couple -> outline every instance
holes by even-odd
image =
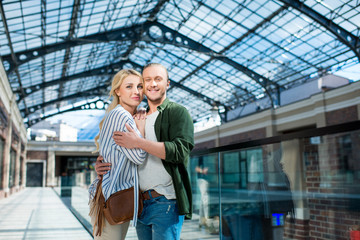
[[[166,68],[159,63],[151,63],[144,67],[142,76],[134,70],[122,70],[114,76],[110,93],[113,99],[103,120],[99,123],[100,133],[95,139],[100,155],[96,164],[96,171],[99,175],[103,175],[102,190],[96,194],[97,178],[89,188],[91,203],[90,215],[94,229],[94,239],[124,239],[128,230],[129,222],[118,225],[110,225],[104,218],[104,224],[97,222],[96,200],[101,193],[107,199],[115,192],[134,186],[136,193],[136,188],[140,187],[144,207],[140,217],[134,215],[133,224],[136,228],[139,240],[148,239],[179,239],[184,218],[191,218],[192,210],[192,198],[190,182],[186,167],[190,152],[194,145],[194,129],[192,120],[186,108],[168,100],[166,96],[166,92],[170,82]],[[146,116],[139,115],[133,118],[137,108],[143,98],[143,93],[147,95],[148,105]],[[137,209],[137,202],[135,198],[135,213]],[[102,236],[96,236],[99,229]],[[103,162],[98,160],[104,158]]]

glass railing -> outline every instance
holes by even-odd
[[[262,146],[230,151],[226,151],[214,154],[208,154],[195,156],[191,159],[192,179],[194,195],[194,220],[201,231],[222,239],[282,239],[285,235],[284,222],[290,217],[295,218],[295,202],[299,198],[292,189],[289,178],[284,169],[284,153],[281,144],[270,144]]]
[[[88,232],[92,235],[92,229],[91,220],[89,214],[89,197],[88,188],[91,183],[91,180],[97,177],[95,171],[84,171],[75,174],[71,176],[61,176],[60,181],[60,187],[54,188],[55,192],[60,196],[63,202],[82,224]]]
[[[185,221],[181,235],[181,239],[247,239],[251,240],[264,239],[268,240],[289,239],[350,239],[350,235],[359,234],[360,222],[360,121],[352,123],[310,130],[306,130],[274,137],[193,152],[189,164],[189,169],[193,193],[193,216],[192,220]],[[88,214],[88,198],[87,187],[91,180],[96,177],[94,172],[76,174],[71,189],[71,207],[80,220],[91,229]],[[126,239],[136,239],[135,231],[130,228],[129,231],[131,236]]]

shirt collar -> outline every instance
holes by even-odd
[[[169,99],[167,98],[166,97],[162,104],[157,107],[157,109],[160,113],[161,112],[165,109],[169,102]],[[149,111],[149,107],[147,107],[147,113]]]
[[[165,109],[169,102],[169,100],[170,99],[166,98],[165,99],[161,105],[157,107],[157,109],[160,113],[161,112]]]

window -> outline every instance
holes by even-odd
[[[238,184],[238,187],[244,189],[247,187],[247,167],[246,150],[242,151],[240,151],[224,153],[223,156],[223,160],[224,172],[222,175],[224,184],[225,183],[229,183]]]
[[[238,184],[239,188],[246,189],[249,182],[264,182],[263,165],[262,149],[258,148],[256,149],[251,149],[233,152],[228,152],[223,154],[223,170],[222,179],[224,183]]]
[[[225,183],[233,183],[235,184],[240,183],[240,165],[239,158],[240,153],[238,152],[231,152],[229,153],[224,153],[223,156],[223,160],[224,172],[222,175],[224,184]]]
[[[1,137],[0,140],[0,189],[4,188],[3,187],[3,169],[4,153],[4,148],[5,142]]]
[[[16,157],[16,153],[11,147],[10,154],[10,163],[9,180],[9,188],[14,187],[15,183],[15,169]]]
[[[259,149],[255,149],[247,150],[247,156],[248,176],[248,182],[256,183],[257,182],[263,182],[264,180],[263,165],[262,148],[257,148]]]
[[[203,169],[207,169],[207,173],[204,175],[203,176],[209,183],[210,184],[218,184],[218,170],[217,166],[218,166],[217,162],[218,160],[217,155],[211,154],[213,155],[207,155],[202,157],[202,162],[201,166]],[[199,160],[199,165],[201,162],[199,158]]]
[[[20,164],[19,179],[19,185],[20,187],[23,183],[23,170],[24,158],[22,157],[20,157]]]
[[[339,163],[339,171],[346,173],[350,170],[354,170],[349,166],[352,166],[353,158],[353,152],[351,136],[350,134],[346,134],[337,138],[338,159]]]

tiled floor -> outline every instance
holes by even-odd
[[[52,188],[26,188],[26,189],[14,194],[7,198],[0,200],[0,239],[4,240],[17,239],[25,240],[30,239],[38,240],[43,239],[85,240],[92,239],[91,235],[86,230],[83,226],[64,204]]]
[[[28,188],[16,193],[7,198],[0,200],[0,240],[5,240],[18,239],[25,240],[29,239],[38,240],[51,240],[55,239],[74,240],[93,239],[85,227],[89,228],[89,224],[85,224],[89,219],[87,215],[88,211],[87,202],[88,197],[86,189],[78,188],[72,190],[72,198],[59,198],[59,189],[45,188]],[[204,229],[199,229],[197,216],[195,215],[193,220],[185,221],[181,235],[181,240],[203,240],[201,239],[212,240],[219,239],[219,235],[211,235]],[[137,239],[135,228],[130,227],[127,235],[126,240],[133,240]],[[68,207],[70,200],[73,207],[70,212]],[[82,218],[83,226],[78,220]],[[73,213],[76,209],[76,218]]]
[[[72,187],[71,210],[81,219],[85,222],[84,225],[89,226],[86,222],[90,222],[90,219],[88,215],[89,210],[88,207],[88,193],[85,188],[77,187]],[[219,235],[212,235],[208,233],[205,229],[199,229],[198,224],[199,222],[197,214],[193,214],[193,219],[189,221],[190,220],[185,221],[183,226],[181,236],[181,240],[203,240],[201,239],[212,240],[219,239]],[[137,240],[136,232],[134,227],[129,227],[128,234],[127,232],[126,240]],[[55,191],[60,192],[60,188]]]

